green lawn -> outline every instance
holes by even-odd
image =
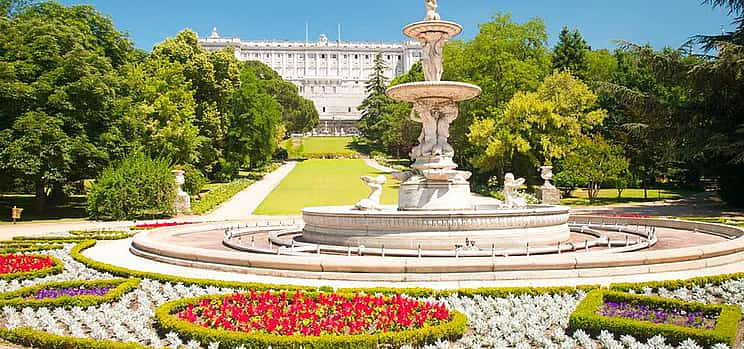
[[[306,137],[302,139],[302,148],[300,149],[300,145],[298,144],[293,145],[293,151],[290,151],[290,154],[297,151],[302,150],[302,153],[296,155],[303,156],[312,157],[312,155],[325,155],[348,156],[358,155],[358,152],[352,147],[353,137]]]
[[[300,210],[305,207],[321,206],[352,205],[369,195],[370,190],[358,177],[365,175],[378,175],[382,173],[368,166],[361,160],[350,160],[309,160],[300,163],[261,204],[254,213],[258,215],[293,215],[300,214]],[[398,181],[388,176],[388,183],[384,189],[382,199],[383,204],[397,204]]]
[[[590,205],[605,205],[622,204],[650,202],[668,199],[678,199],[691,194],[691,192],[683,190],[648,189],[648,199],[644,198],[644,189],[625,189],[622,194],[622,198],[618,198],[617,190],[613,189],[601,189],[599,195],[598,200]],[[571,193],[571,197],[566,197],[561,200],[561,204],[572,206],[590,206],[587,194],[586,189],[577,189]]]

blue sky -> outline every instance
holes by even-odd
[[[309,22],[311,40],[316,40],[321,33],[327,33],[331,40],[337,40],[337,24],[342,24],[342,40],[347,41],[401,41],[406,38],[400,32],[404,25],[424,17],[423,0],[276,0],[270,1],[238,0],[61,0],[63,4],[91,4],[105,14],[112,17],[117,28],[129,33],[137,47],[148,50],[155,44],[188,27],[205,37],[215,25],[223,37],[237,36],[246,39],[272,39],[305,40],[305,23]],[[719,33],[722,25],[732,29],[731,20],[724,9],[712,9],[696,0],[439,0],[440,12],[444,19],[456,21],[465,26],[462,38],[469,39],[478,33],[478,24],[488,21],[497,11],[512,13],[515,21],[522,22],[534,17],[544,18],[550,37],[550,46],[554,44],[562,26],[578,28],[593,48],[614,48],[613,40],[620,39],[642,44],[649,43],[658,48],[668,46],[677,48],[691,35],[701,33]]]

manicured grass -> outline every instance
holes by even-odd
[[[361,160],[347,160],[309,160],[300,163],[261,204],[256,211],[257,215],[298,215],[303,207],[321,206],[352,205],[369,195],[370,190],[358,177],[365,175],[378,175],[382,173],[368,166]],[[383,191],[382,204],[395,204],[397,200],[398,181],[388,176],[388,182]]]
[[[351,157],[359,155],[352,145],[353,137],[306,137],[302,139],[301,144],[294,144],[289,152],[291,157],[320,158]],[[286,143],[282,145],[286,148]]]
[[[571,193],[571,197],[566,197],[561,200],[561,204],[565,205],[574,206],[605,205],[651,202],[669,199],[678,199],[693,193],[683,190],[648,189],[648,198],[644,198],[644,189],[625,189],[619,199],[617,195],[617,190],[613,189],[601,189],[597,201],[590,203],[587,194],[586,189],[577,189]]]

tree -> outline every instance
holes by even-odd
[[[63,185],[69,182],[94,177],[111,160],[106,140],[111,134],[121,133],[117,128],[120,114],[116,111],[121,100],[117,91],[121,83],[118,69],[138,58],[130,40],[115,29],[110,19],[102,15],[90,6],[65,7],[54,2],[46,2],[26,7],[24,1],[4,1],[2,10],[11,13],[12,20],[0,22],[0,130],[6,130],[4,142],[19,151],[4,154],[11,159],[21,159],[0,169],[0,175],[20,176],[23,181],[36,183],[37,206],[43,206],[49,192],[59,198],[64,193]],[[53,153],[46,165],[32,165],[37,161],[43,161],[44,155],[20,154],[38,146]],[[19,125],[31,127],[35,134],[49,137],[34,141],[31,136],[18,131]],[[65,142],[69,144],[55,146]]]
[[[564,26],[559,36],[559,41],[554,51],[553,60],[553,68],[560,70],[567,70],[582,79],[586,79],[588,67],[587,56],[590,51],[588,45],[581,35],[578,29],[571,31]]]
[[[513,23],[511,15],[499,13],[490,21],[480,25],[480,31],[474,39],[468,42],[452,41],[445,46],[444,55],[444,80],[455,81],[462,81],[478,85],[483,89],[480,97],[460,104],[460,116],[452,123],[450,142],[457,151],[455,160],[461,167],[473,169],[476,174],[474,181],[484,181],[494,175],[483,169],[477,168],[473,161],[483,149],[471,145],[468,136],[471,126],[475,120],[495,117],[495,111],[503,107],[518,91],[534,91],[552,70],[549,50],[546,46],[548,36],[543,21],[537,17],[524,23]]]
[[[561,159],[578,147],[591,130],[602,123],[606,115],[606,111],[597,107],[597,97],[583,82],[573,77],[568,71],[557,72],[546,78],[536,92],[519,92],[501,109],[491,110],[494,116],[475,121],[470,129],[470,141],[479,150],[472,160],[478,168],[488,170],[496,169],[499,174],[514,166],[515,156],[521,156],[529,161],[527,167],[534,167]]]
[[[367,96],[358,109],[362,112],[362,117],[359,124],[360,133],[371,143],[380,144],[383,131],[382,119],[388,107],[394,101],[385,94],[387,87],[388,78],[384,76],[384,72],[387,70],[387,66],[383,58],[382,53],[378,53],[375,59],[372,73],[366,85]]]
[[[13,18],[17,13],[22,11],[29,6],[33,2],[30,0],[0,0],[0,20],[4,19],[8,20]]]
[[[314,103],[310,100],[303,98],[299,93],[297,86],[290,82],[283,80],[279,74],[266,65],[258,61],[250,61],[243,64],[244,69],[250,69],[261,81],[261,86],[264,91],[270,95],[280,103],[282,107],[282,119],[285,123],[287,134],[292,133],[303,133],[308,132],[315,128],[319,123],[319,115]]]
[[[0,170],[15,178],[25,178],[34,184],[36,198],[35,209],[39,212],[43,211],[48,193],[47,188],[65,183],[68,177],[72,163],[72,157],[69,137],[63,130],[63,121],[39,111],[27,113],[15,121],[12,128],[0,132]]]
[[[593,51],[588,51],[586,55],[586,61],[587,65],[586,72],[584,79],[589,82],[607,82],[612,80],[618,68],[618,64],[617,60],[609,50],[605,49]]]
[[[729,9],[729,15],[735,15],[734,24],[736,25],[736,29],[731,32],[726,32],[719,35],[700,35],[693,37],[692,41],[703,45],[704,49],[708,51],[715,49],[718,47],[720,43],[725,43],[739,45],[744,45],[744,0],[704,0],[703,3],[712,5],[714,7],[724,7]]]
[[[283,128],[281,122],[281,105],[269,95],[260,88],[260,80],[249,67],[245,66],[241,73],[241,87],[234,92],[231,101],[232,110],[230,117],[230,125],[226,142],[226,157],[223,161],[222,168],[222,177],[231,178],[235,176],[240,168],[245,167],[257,168],[269,161],[277,148],[279,139],[283,134]]]
[[[208,53],[199,45],[196,33],[190,30],[185,30],[177,34],[175,38],[168,39],[153,48],[151,60],[163,60],[180,64],[183,68],[183,75],[193,91],[193,96],[195,103],[195,119],[194,124],[198,127],[199,137],[210,140],[200,144],[199,155],[191,161],[210,175],[216,174],[218,164],[223,157],[229,122],[230,104],[230,99],[234,91],[240,86],[240,71],[239,64],[232,51],[227,50]]]
[[[562,176],[578,178],[580,182],[586,183],[589,201],[594,202],[598,198],[599,192],[603,183],[608,180],[614,178],[618,178],[628,167],[628,161],[623,157],[621,148],[610,144],[600,137],[596,137],[592,139],[587,139],[574,151],[559,163],[559,169],[558,173],[566,173]]]

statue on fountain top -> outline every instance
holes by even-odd
[[[427,0],[425,1],[426,5],[426,16],[425,20],[430,21],[436,21],[441,20],[441,16],[439,15],[437,11],[438,9],[437,0]]]

